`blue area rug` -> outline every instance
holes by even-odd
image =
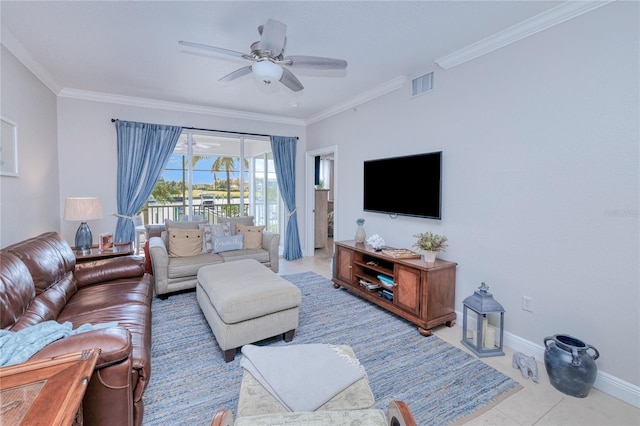
[[[521,385],[470,355],[435,336],[424,337],[419,334],[416,326],[342,289],[334,289],[330,280],[312,272],[283,276],[301,289],[300,323],[292,343],[311,343],[349,344],[367,371],[378,408],[385,410],[389,400],[403,400],[409,405],[419,425],[444,425],[467,420],[520,389]],[[198,306],[194,292],[172,295],[166,300],[154,298],[152,307],[153,323],[152,366],[151,380],[144,396],[145,408],[143,424],[148,425],[209,425],[216,408],[230,408],[235,414],[242,372],[239,366],[240,352],[233,362],[226,363],[211,331]],[[285,345],[281,338],[272,338],[258,344]]]

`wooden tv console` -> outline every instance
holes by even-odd
[[[342,287],[417,325],[420,333],[425,336],[431,335],[433,326],[445,324],[451,328],[455,322],[456,316],[454,309],[455,301],[455,287],[456,263],[439,259],[433,264],[427,264],[423,259],[410,259],[394,258],[368,248],[365,244],[352,241],[335,242],[335,249],[333,275],[334,288]],[[378,290],[368,290],[360,284],[361,280],[379,285],[393,292],[393,300],[388,300],[378,294]],[[380,273],[393,278],[393,288],[384,287],[377,277]]]

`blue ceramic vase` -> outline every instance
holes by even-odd
[[[568,395],[580,398],[587,396],[596,379],[597,371],[595,360],[599,358],[599,353],[596,348],[568,335],[557,334],[544,339],[545,348],[544,360],[546,370],[549,376],[550,382],[556,389]],[[593,350],[593,355],[587,352]]]

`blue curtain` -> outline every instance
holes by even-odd
[[[300,246],[295,197],[295,171],[296,149],[297,138],[293,137],[271,136],[270,138],[278,186],[288,212],[288,218],[285,227],[284,250],[283,257],[287,260],[294,260],[302,257],[302,252]]]
[[[182,127],[132,122],[116,120],[118,165],[117,174],[117,209],[119,215],[132,217],[136,215],[146,202],[172,154],[182,131]],[[131,219],[119,217],[116,228],[114,242],[134,241],[135,233],[135,225]]]

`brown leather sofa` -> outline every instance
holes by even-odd
[[[153,288],[150,275],[144,273],[144,261],[142,257],[130,256],[100,260],[76,265],[74,252],[58,233],[50,232],[15,244],[0,250],[0,327],[5,330],[17,331],[44,321],[71,322],[74,329],[85,323],[95,324],[117,322],[118,326],[96,329],[62,338],[46,346],[29,359],[47,359],[61,354],[98,347],[100,353],[97,364],[84,396],[82,408],[85,425],[141,425],[144,411],[142,396],[150,378],[151,366],[151,304]]]

